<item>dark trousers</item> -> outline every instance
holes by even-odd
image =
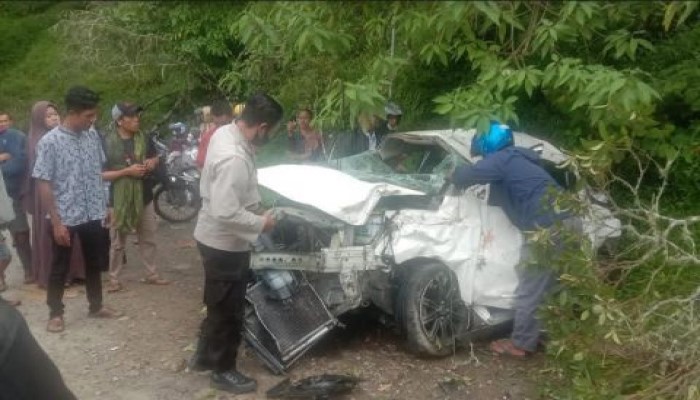
[[[5,301],[0,298],[0,400],[72,400],[76,398],[66,386],[57,367],[34,339],[22,315]]]
[[[86,293],[89,306],[89,312],[98,312],[102,307],[102,289],[100,260],[107,250],[103,238],[103,228],[100,221],[90,221],[80,225],[68,227],[71,238],[71,245],[76,236],[80,238],[85,262],[85,277]],[[64,293],[64,287],[69,269],[72,250],[71,246],[60,246],[53,240],[53,258],[47,291],[47,304],[50,310],[50,318],[63,315],[64,311],[63,297]]]
[[[30,239],[30,230],[27,218],[27,215],[20,200],[16,197],[12,199],[12,204],[15,215],[15,219],[6,226],[10,232],[13,240],[13,245],[15,248],[25,274],[25,278],[31,277],[33,271],[32,264],[32,255]]]
[[[32,253],[30,241],[30,231],[26,231],[22,232],[10,232],[13,240],[13,246],[15,247],[16,251],[24,270],[25,277],[32,277]]]
[[[537,316],[537,312],[547,295],[557,288],[557,276],[554,269],[549,266],[542,266],[545,260],[535,260],[539,265],[529,265],[532,260],[532,253],[531,244],[524,243],[521,253],[521,262],[516,271],[518,275],[518,283],[515,293],[515,311],[513,328],[511,339],[517,347],[530,351],[536,351],[542,328],[541,322]],[[561,222],[561,226],[553,230],[550,237],[553,247],[553,257],[559,257],[566,249],[567,244],[564,238],[564,231],[581,238],[583,231],[582,221],[578,218],[569,218]]]
[[[236,369],[237,350],[241,342],[245,308],[245,298],[250,257],[250,252],[231,252],[214,249],[198,242],[198,247],[203,260],[205,272],[204,302],[207,308],[207,314],[201,325],[200,332],[200,345],[202,349],[201,360],[202,364],[212,368],[216,373]]]

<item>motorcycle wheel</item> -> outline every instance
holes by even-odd
[[[201,201],[195,190],[189,186],[183,185],[181,186],[161,186],[157,188],[154,194],[154,209],[157,215],[167,221],[173,223],[181,223],[190,221],[196,216],[201,206]]]

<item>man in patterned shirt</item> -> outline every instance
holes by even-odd
[[[105,192],[101,175],[105,158],[99,136],[90,128],[97,116],[99,96],[88,88],[77,86],[70,89],[65,98],[67,113],[63,123],[42,137],[37,146],[37,156],[32,176],[37,180],[41,201],[48,210],[53,229],[53,258],[47,293],[47,303],[51,312],[47,328],[48,332],[62,332],[64,328],[64,305],[62,301],[65,281],[69,268],[73,239],[77,235],[80,239],[86,265],[86,293],[89,306],[89,318],[114,318],[122,315],[102,305],[102,286],[99,261],[105,249],[100,233],[107,216]]]

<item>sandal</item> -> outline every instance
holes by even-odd
[[[502,339],[491,342],[490,347],[491,351],[500,356],[506,356],[517,359],[524,359],[532,353],[520,348],[514,345],[510,339]]]
[[[64,321],[62,316],[58,316],[50,319],[47,324],[47,331],[53,333],[59,333],[64,331]]]
[[[145,284],[154,285],[169,285],[171,282],[158,276],[153,276],[141,279],[141,282]]]
[[[124,313],[119,311],[114,310],[108,307],[103,306],[99,311],[87,313],[89,318],[108,319],[115,319],[124,316]]]
[[[108,293],[112,293],[119,292],[124,290],[124,287],[120,282],[116,281],[110,281],[106,289]]]

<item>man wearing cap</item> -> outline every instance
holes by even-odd
[[[89,129],[97,118],[99,95],[88,88],[77,86],[70,89],[65,98],[67,114],[62,124],[51,130],[40,139],[37,145],[37,156],[32,175],[36,179],[41,201],[50,218],[53,232],[53,258],[47,291],[47,301],[50,311],[47,331],[56,333],[64,331],[64,305],[62,301],[75,236],[79,236],[85,261],[85,282],[87,299],[89,304],[89,318],[117,318],[122,314],[103,306],[101,274],[99,263],[100,252],[104,251],[100,232],[107,216],[105,193],[101,174],[104,161],[104,155],[98,133]]]
[[[115,130],[107,134],[104,141],[107,161],[102,175],[104,179],[111,182],[109,199],[111,230],[110,265],[109,270],[110,282],[107,288],[108,292],[116,292],[124,289],[119,277],[124,264],[124,254],[127,235],[135,230],[137,234],[139,251],[147,273],[142,283],[157,285],[166,285],[170,283],[159,276],[155,263],[156,244],[155,239],[157,224],[153,204],[153,182],[146,176],[155,169],[158,163],[158,156],[154,144],[140,130],[140,114],[143,108],[131,103],[123,102],[112,106],[112,118],[116,126]]]

